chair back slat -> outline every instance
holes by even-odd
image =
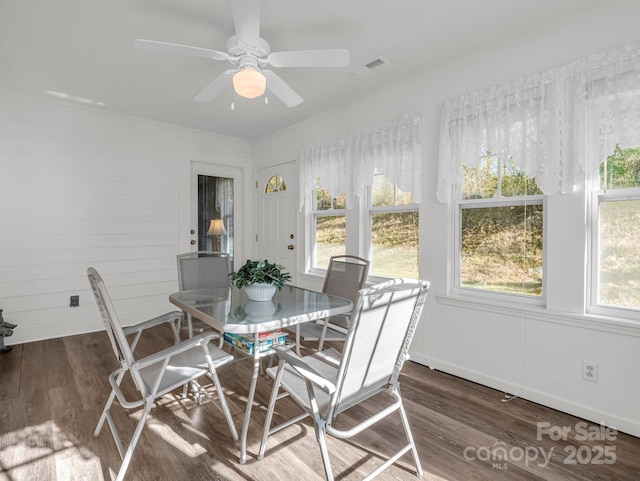
[[[388,386],[392,387],[397,384],[401,368],[408,355],[408,350],[424,305],[429,285],[427,281],[407,281],[400,279],[395,279],[361,291],[352,317],[344,347],[337,379],[337,390],[330,405],[333,416]]]
[[[207,288],[213,288],[228,287],[230,283],[229,275],[231,271],[230,262],[230,258],[228,254],[208,251],[200,251],[177,255],[179,290],[189,290]]]
[[[112,346],[115,355],[123,370],[129,370],[135,359],[128,343],[112,301],[105,284],[102,278],[95,268],[89,267],[87,271],[88,278],[108,336]],[[141,378],[132,371],[132,377],[136,385],[140,392],[144,392],[144,384]]]
[[[331,257],[324,282],[323,293],[339,296],[351,300],[354,304],[357,301],[359,290],[364,287],[368,273],[369,261],[359,257],[346,255],[344,256],[335,256]]]
[[[93,267],[88,267],[87,274],[99,311],[112,347],[118,361],[123,367],[128,367],[133,364],[134,358],[123,330],[118,319],[118,315],[114,307],[106,287],[100,275]]]

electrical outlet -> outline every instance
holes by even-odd
[[[582,374],[583,379],[593,382],[598,382],[598,364],[586,361],[583,361],[583,365]]]
[[[70,296],[70,307],[78,307],[79,305],[79,295],[74,295]]]

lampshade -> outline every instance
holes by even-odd
[[[218,235],[227,235],[227,232],[224,225],[223,221],[220,219],[215,219],[210,221],[210,226],[207,232],[207,236]]]
[[[266,89],[266,78],[263,73],[250,67],[245,67],[234,74],[232,82],[235,90],[237,94],[248,99],[252,99],[263,95]]]

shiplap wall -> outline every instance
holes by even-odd
[[[6,320],[18,324],[13,337],[6,339],[7,345],[95,330],[102,328],[86,277],[86,268],[91,265],[98,269],[107,284],[125,325],[175,308],[168,303],[168,295],[178,289],[175,256],[186,247],[180,245],[180,178],[186,151],[202,160],[220,163],[232,161],[236,166],[251,165],[251,146],[247,142],[60,104],[43,102],[0,94],[0,305]],[[70,295],[80,295],[80,307],[69,308]]]

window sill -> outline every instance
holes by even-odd
[[[579,314],[549,310],[541,306],[523,305],[512,303],[490,301],[457,295],[438,294],[435,296],[440,304],[455,307],[477,310],[541,322],[545,322],[624,335],[640,337],[640,322],[626,319],[590,314]]]

